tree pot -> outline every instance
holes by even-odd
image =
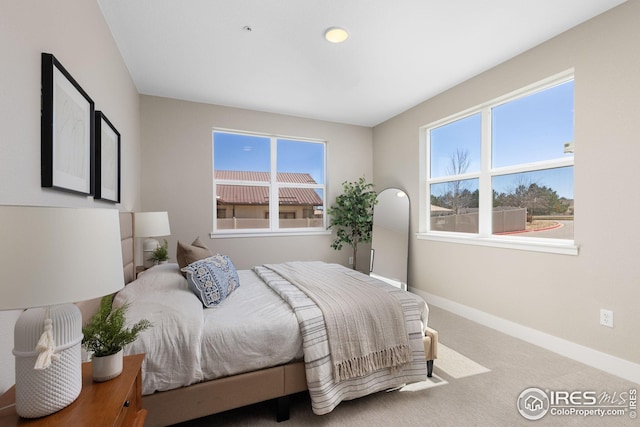
[[[118,353],[111,355],[100,357],[92,357],[92,374],[94,382],[103,382],[115,378],[121,374],[123,369],[123,350],[120,350]]]

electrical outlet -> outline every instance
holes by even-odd
[[[600,324],[604,326],[606,326],[612,328],[614,327],[613,321],[613,317],[614,315],[613,311],[604,309],[600,309]]]
[[[348,265],[353,265],[353,258],[351,255],[348,259]]]

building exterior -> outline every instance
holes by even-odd
[[[247,228],[268,228],[270,215],[269,204],[269,186],[264,184],[269,182],[269,172],[254,172],[219,170],[215,172],[215,179],[225,182],[242,181],[244,185],[228,184],[216,184],[216,205],[217,223],[219,229]],[[281,228],[307,227],[319,227],[323,225],[322,199],[315,189],[302,187],[287,187],[279,188],[279,210],[278,215]],[[295,184],[317,184],[309,173],[277,173],[277,179],[278,183]],[[246,182],[255,182],[257,185],[246,185]]]

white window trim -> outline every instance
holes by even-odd
[[[307,138],[237,130],[222,128],[212,128],[212,161],[211,165],[212,177],[212,201],[213,209],[212,232],[209,234],[210,238],[265,237],[294,236],[325,235],[332,234],[326,229],[327,219],[327,206],[326,202],[327,186],[327,149],[325,140]],[[283,188],[306,188],[321,189],[323,193],[323,200],[325,209],[323,209],[323,226],[319,227],[289,228],[279,229],[279,215],[269,215],[269,228],[253,229],[218,230],[217,222],[216,185],[220,183],[226,185],[261,186],[269,187],[269,212],[278,212],[278,189]],[[270,182],[258,182],[216,179],[214,166],[214,134],[217,132],[261,137],[270,139],[270,163],[271,173]],[[283,139],[304,142],[324,144],[323,172],[324,176],[324,184],[312,184],[278,183],[276,178],[277,152],[277,139]]]
[[[286,229],[293,231],[281,232],[270,231],[260,232],[251,232],[251,230],[245,233],[232,232],[230,233],[223,233],[219,232],[215,234],[210,232],[210,238],[213,239],[240,238],[272,237],[309,236],[318,236],[331,235],[331,231],[324,230],[322,231],[304,231],[307,229],[299,228]]]
[[[421,240],[425,240],[441,242],[462,244],[528,251],[568,255],[578,255],[579,251],[579,247],[572,240],[532,238],[520,238],[496,236],[485,237],[474,234],[454,233],[432,231],[428,233],[417,233],[416,237]]]
[[[456,175],[456,179],[479,179],[480,209],[480,218],[491,218],[492,194],[491,179],[495,176],[569,166],[574,166],[574,159],[563,158],[499,168],[491,168],[491,141],[490,116],[492,108],[507,102],[574,79],[574,69],[566,71],[445,118],[420,127],[419,132],[419,230],[415,237],[424,240],[530,251],[569,255],[578,255],[579,247],[574,240],[537,238],[533,237],[498,236],[492,234],[491,220],[480,221],[478,234],[435,231],[429,229],[431,215],[428,206],[430,206],[429,185],[452,180],[451,176],[433,178],[429,179],[430,144],[428,138],[429,130],[479,113],[482,113],[482,126],[481,171]]]

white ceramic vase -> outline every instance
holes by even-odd
[[[115,378],[121,374],[123,369],[123,350],[121,350],[117,353],[112,355],[100,357],[92,357],[92,377],[95,382],[103,382]]]

